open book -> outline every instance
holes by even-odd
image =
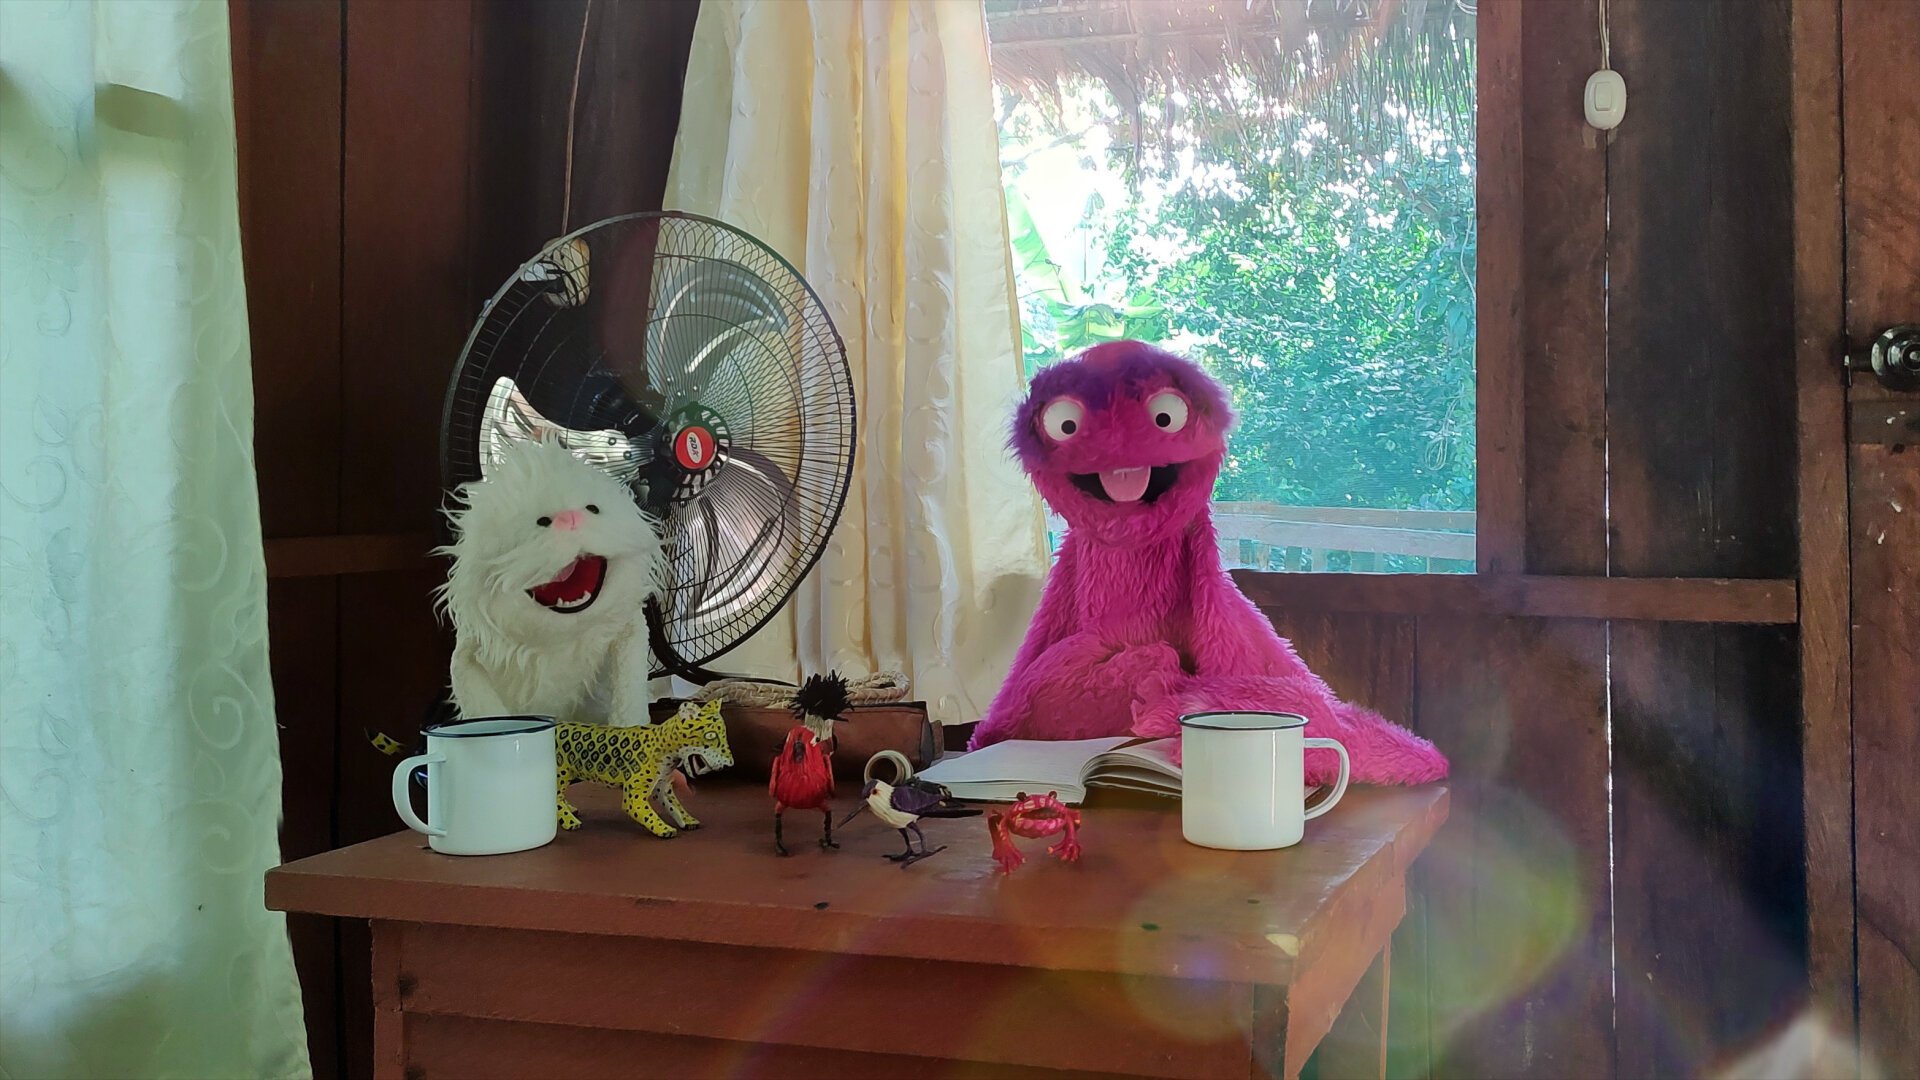
[[[938,760],[918,776],[945,786],[959,799],[996,802],[1013,801],[1021,792],[1035,794],[1053,791],[1067,804],[1080,804],[1091,786],[1131,789],[1178,799],[1181,792],[1181,767],[1171,758],[1175,739],[1142,740],[1130,736],[1061,741],[1008,740],[968,753]]]

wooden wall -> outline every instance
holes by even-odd
[[[438,539],[438,418],[449,375],[481,303],[516,266],[560,230],[566,120],[584,3],[580,0],[233,0],[232,18],[257,416],[256,450],[268,547],[270,632],[285,776],[284,855],[295,858],[392,831],[388,786],[393,760],[371,749],[366,728],[408,733],[444,682],[449,638],[431,615],[428,594],[442,571],[425,553]],[[697,0],[598,0],[579,93],[573,223],[660,205]],[[369,946],[365,927],[300,916],[291,920],[316,1074],[362,1076],[370,1070]]]
[[[1503,375],[1494,341],[1495,395],[1518,388],[1522,435],[1511,448],[1524,515],[1500,571],[1529,576],[1461,584],[1402,579],[1345,588],[1250,576],[1242,582],[1334,685],[1436,739],[1455,763],[1455,817],[1416,869],[1419,896],[1393,947],[1392,1074],[1458,1076],[1688,1075],[1752,1050],[1807,1007],[1807,934],[1796,611],[1729,603],[1703,579],[1762,579],[1790,594],[1797,568],[1790,17],[1787,0],[1613,0],[1611,58],[1631,89],[1630,119],[1607,141],[1581,122],[1580,88],[1601,54],[1592,5],[1576,4],[1481,4],[1482,57],[1503,32],[1520,35],[1518,71],[1482,70],[1482,120],[1517,88],[1519,176],[1499,177],[1482,141],[1482,281],[1505,280],[1516,312],[1482,310],[1482,403],[1488,402],[1489,332],[1513,331],[1518,370]],[[1482,498],[1482,529],[1503,500]]]
[[[1515,227],[1483,239],[1483,300],[1508,310],[1481,325],[1513,354],[1482,366],[1514,427],[1482,473],[1496,578],[1347,581],[1249,575],[1242,584],[1338,689],[1434,737],[1455,761],[1455,819],[1417,868],[1414,906],[1394,945],[1391,1054],[1394,1075],[1547,1076],[1691,1073],[1751,1046],[1804,1005],[1807,962],[1795,633],[1794,366],[1787,0],[1613,0],[1612,55],[1633,91],[1630,121],[1607,143],[1580,123],[1579,87],[1601,51],[1589,3],[1527,4],[1524,23],[1491,12],[1511,0],[1484,0],[1482,34],[1516,33],[1518,51],[1491,94],[1521,113],[1505,167],[1483,154],[1482,203]],[[581,0],[235,0],[244,197],[276,684],[287,776],[286,854],[296,857],[390,829],[386,759],[365,746],[363,727],[409,725],[443,678],[446,639],[428,614],[439,398],[470,319],[501,277],[559,228],[566,119]],[[596,0],[580,91],[572,223],[658,204],[696,1]],[[362,930],[294,920],[317,1073],[361,1075],[367,1067],[367,943]]]

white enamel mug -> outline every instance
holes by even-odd
[[[1349,782],[1350,764],[1346,749],[1337,740],[1304,737],[1305,718],[1294,714],[1253,712],[1206,712],[1182,716],[1182,821],[1184,838],[1195,845],[1230,850],[1263,850],[1289,847],[1303,839],[1305,822],[1329,811],[1341,799]],[[1307,748],[1332,749],[1340,756],[1339,774],[1334,788],[1311,809],[1305,806],[1304,753]]]
[[[395,769],[392,788],[394,807],[408,827],[425,834],[432,850],[451,855],[495,855],[537,848],[554,840],[557,828],[555,721],[549,717],[514,716],[476,719],[425,728],[428,752],[405,759]],[[426,767],[427,813],[425,821],[415,814],[410,797],[410,781],[416,767]]]

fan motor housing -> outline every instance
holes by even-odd
[[[674,496],[676,501],[684,502],[697,496],[727,463],[731,437],[725,419],[717,412],[703,405],[695,404],[681,408],[667,423],[672,435],[671,445],[673,457],[684,474]]]

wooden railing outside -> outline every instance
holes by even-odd
[[[1222,560],[1228,568],[1283,572],[1323,572],[1328,571],[1470,573],[1475,569],[1475,514],[1471,512],[1288,506],[1261,502],[1215,502],[1214,517]],[[1056,548],[1066,529],[1064,520],[1049,514],[1049,539]]]

